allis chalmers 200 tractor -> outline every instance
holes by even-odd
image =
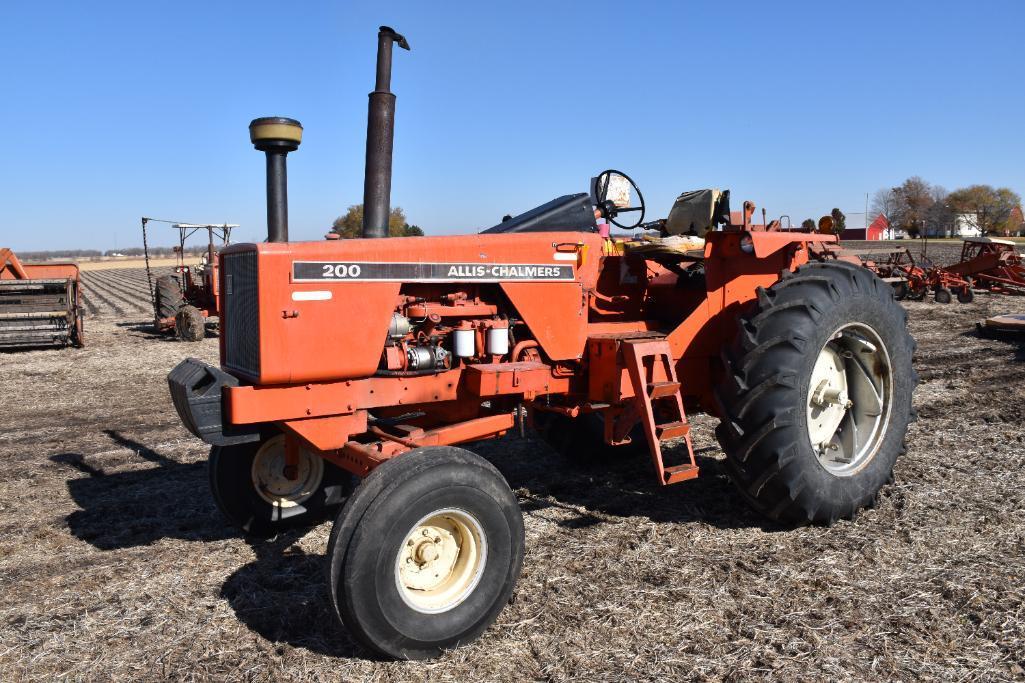
[[[871,504],[892,473],[912,412],[914,344],[890,287],[866,269],[834,258],[832,235],[762,231],[728,222],[726,195],[713,191],[684,194],[667,220],[646,225],[700,240],[701,250],[630,249],[628,242],[607,235],[632,212],[640,224],[644,205],[623,206],[607,198],[615,172],[600,175],[593,194],[566,195],[475,235],[386,239],[395,97],[389,88],[392,43],[408,48],[403,38],[384,26],[379,34],[377,88],[370,94],[363,240],[288,242],[285,155],[299,146],[302,127],[293,119],[259,118],[250,125],[251,140],[268,156],[268,242],[232,245],[220,253],[221,367],[188,359],[168,375],[172,397],[185,426],[212,446],[209,463],[213,496],[225,516],[248,535],[263,537],[335,516],[328,551],[330,594],[337,615],[357,640],[386,656],[420,659],[472,641],[493,622],[512,594],[524,555],[524,528],[516,497],[493,464],[456,444],[502,436],[528,414],[542,432],[586,458],[638,439],[646,442],[658,486],[675,484],[698,476],[686,411],[704,410],[722,419],[718,432],[729,472],[744,498],[768,517],[783,523],[831,523]]]

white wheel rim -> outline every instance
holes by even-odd
[[[257,493],[263,500],[276,507],[283,508],[293,507],[304,503],[318,491],[324,475],[324,464],[322,459],[301,448],[297,449],[299,456],[294,477],[288,477],[286,472],[285,443],[285,435],[280,435],[267,440],[257,452],[252,464],[251,471],[252,483]]]
[[[395,579],[399,594],[410,608],[423,613],[438,613],[447,611],[462,603],[473,591],[479,582],[487,560],[487,540],[479,521],[465,510],[451,508],[433,512],[423,517],[404,537],[396,558]]]
[[[835,476],[850,476],[864,468],[877,453],[886,434],[892,400],[892,368],[888,354],[878,334],[867,325],[855,323],[841,327],[832,334],[817,356],[808,387],[807,412],[808,437],[822,467]]]

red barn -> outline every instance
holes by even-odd
[[[887,218],[883,214],[879,214],[873,222],[866,228],[848,228],[843,231],[841,235],[841,240],[882,240],[889,225]]]

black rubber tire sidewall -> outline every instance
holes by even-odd
[[[938,288],[934,295],[934,299],[937,303],[946,304],[951,303],[952,299],[952,295],[950,290],[946,288]]]
[[[247,535],[256,538],[270,538],[289,528],[312,525],[321,522],[343,503],[352,489],[352,475],[325,460],[323,478],[316,493],[301,504],[286,508],[277,508],[266,501],[257,493],[252,483],[252,465],[257,452],[264,441],[230,446],[215,446],[211,448],[208,465],[211,492],[218,508],[231,524]]]
[[[156,278],[155,287],[156,306],[159,318],[163,319],[170,318],[174,318],[182,306],[182,291],[178,278],[172,275],[167,275]]]
[[[774,286],[741,325],[741,332],[727,360],[733,367],[718,393],[725,418],[717,433],[727,455],[727,471],[745,496],[759,511],[783,523],[824,522],[853,517],[858,509],[872,504],[880,488],[891,480],[894,463],[902,451],[908,423],[914,418],[910,400],[917,378],[912,366],[914,343],[906,331],[906,312],[893,300],[890,288],[868,271],[840,262],[805,265],[787,280]],[[848,476],[835,476],[820,465],[808,439],[806,410],[811,372],[820,350],[837,329],[854,322],[866,324],[879,336],[890,356],[892,387],[890,414],[885,434],[874,457],[861,470]]]
[[[408,452],[379,466],[360,486],[339,515],[329,543],[329,580],[334,610],[351,634],[365,646],[386,656],[403,659],[421,659],[475,640],[495,619],[510,598],[522,567],[524,543],[522,517],[515,497],[499,473],[486,461],[464,450],[451,447],[429,447]],[[473,592],[459,605],[441,614],[424,614],[409,607],[401,598],[394,576],[396,558],[403,539],[422,517],[444,508],[464,509],[478,520],[488,541],[488,554],[482,576]]]

